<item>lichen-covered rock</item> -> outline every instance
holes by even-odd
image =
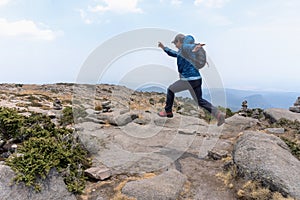
[[[15,175],[14,171],[10,167],[0,163],[0,199],[3,200],[31,200],[56,200],[60,199],[69,200],[76,200],[76,197],[68,191],[62,177],[55,170],[51,170],[47,178],[42,181],[42,188],[41,192],[37,192],[32,188],[25,186],[24,183],[19,183],[18,185],[14,184],[12,186],[12,179]]]
[[[265,109],[264,112],[265,116],[270,119],[271,122],[274,123],[278,121],[282,118],[284,118],[288,120],[293,121],[297,120],[300,121],[300,113],[298,113],[292,112],[286,109],[276,108]]]
[[[278,191],[284,194],[287,194],[300,200],[300,161],[291,154],[287,145],[280,139],[278,137],[261,132],[247,131],[239,138],[234,148],[233,159],[238,168],[240,173],[251,179],[256,179],[261,181],[271,189]]]

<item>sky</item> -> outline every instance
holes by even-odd
[[[173,82],[177,79],[176,66],[175,60],[169,57],[156,46],[160,35],[141,34],[116,44],[108,51],[98,56],[96,50],[108,43],[113,43],[114,39],[132,31],[153,28],[164,30],[170,34],[166,36],[161,36],[161,40],[166,46],[175,49],[171,42],[174,36],[172,32],[193,35],[197,42],[206,43],[205,48],[214,65],[223,86],[227,88],[259,90],[293,91],[300,92],[300,64],[299,60],[300,50],[300,0],[253,0],[249,1],[235,0],[135,0],[9,0],[0,0],[0,83],[35,83],[39,84],[69,82],[77,82],[83,68],[93,56],[101,59],[105,57],[109,58],[114,53],[113,49],[128,47],[129,52],[114,56],[104,75],[98,78],[97,83],[121,83],[126,85],[133,81],[136,74],[144,78],[144,84],[166,79],[166,84]],[[129,48],[130,44],[141,38],[147,38],[147,41],[152,41],[148,48],[142,48],[137,51]],[[203,71],[203,78],[214,83],[214,77],[206,77]]]

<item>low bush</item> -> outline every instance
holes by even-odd
[[[64,128],[57,128],[51,121],[49,117],[39,114],[33,113],[29,118],[18,114],[16,110],[7,108],[0,107],[0,128],[2,137],[7,140],[12,139],[19,142],[17,152],[6,159],[6,164],[10,166],[16,173],[15,181],[18,182],[22,181],[28,186],[34,187],[37,191],[41,190],[41,186],[38,182],[39,179],[45,179],[52,168],[54,168],[61,172],[68,189],[70,192],[81,193],[85,186],[85,182],[87,178],[83,172],[86,168],[90,166],[91,162],[87,155],[88,153],[77,140],[73,135],[71,130]]]

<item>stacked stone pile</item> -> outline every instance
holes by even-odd
[[[299,96],[294,104],[295,105],[289,108],[290,111],[300,113],[300,98]]]

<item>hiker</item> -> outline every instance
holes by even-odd
[[[185,90],[189,90],[193,98],[198,104],[201,108],[202,107],[212,114],[218,121],[217,125],[220,126],[225,122],[225,114],[220,111],[209,102],[202,98],[202,79],[198,69],[195,68],[191,60],[189,63],[189,57],[193,56],[193,51],[197,50],[195,42],[193,37],[189,35],[186,36],[182,34],[178,34],[172,42],[176,47],[179,51],[175,51],[169,48],[164,46],[161,42],[158,42],[158,47],[162,48],[169,56],[177,58],[177,62],[178,70],[180,76],[180,80],[178,80],[167,88],[167,98],[165,108],[165,110],[158,113],[159,117],[166,117],[171,118],[173,117],[172,108],[174,100],[175,93],[180,92]]]

